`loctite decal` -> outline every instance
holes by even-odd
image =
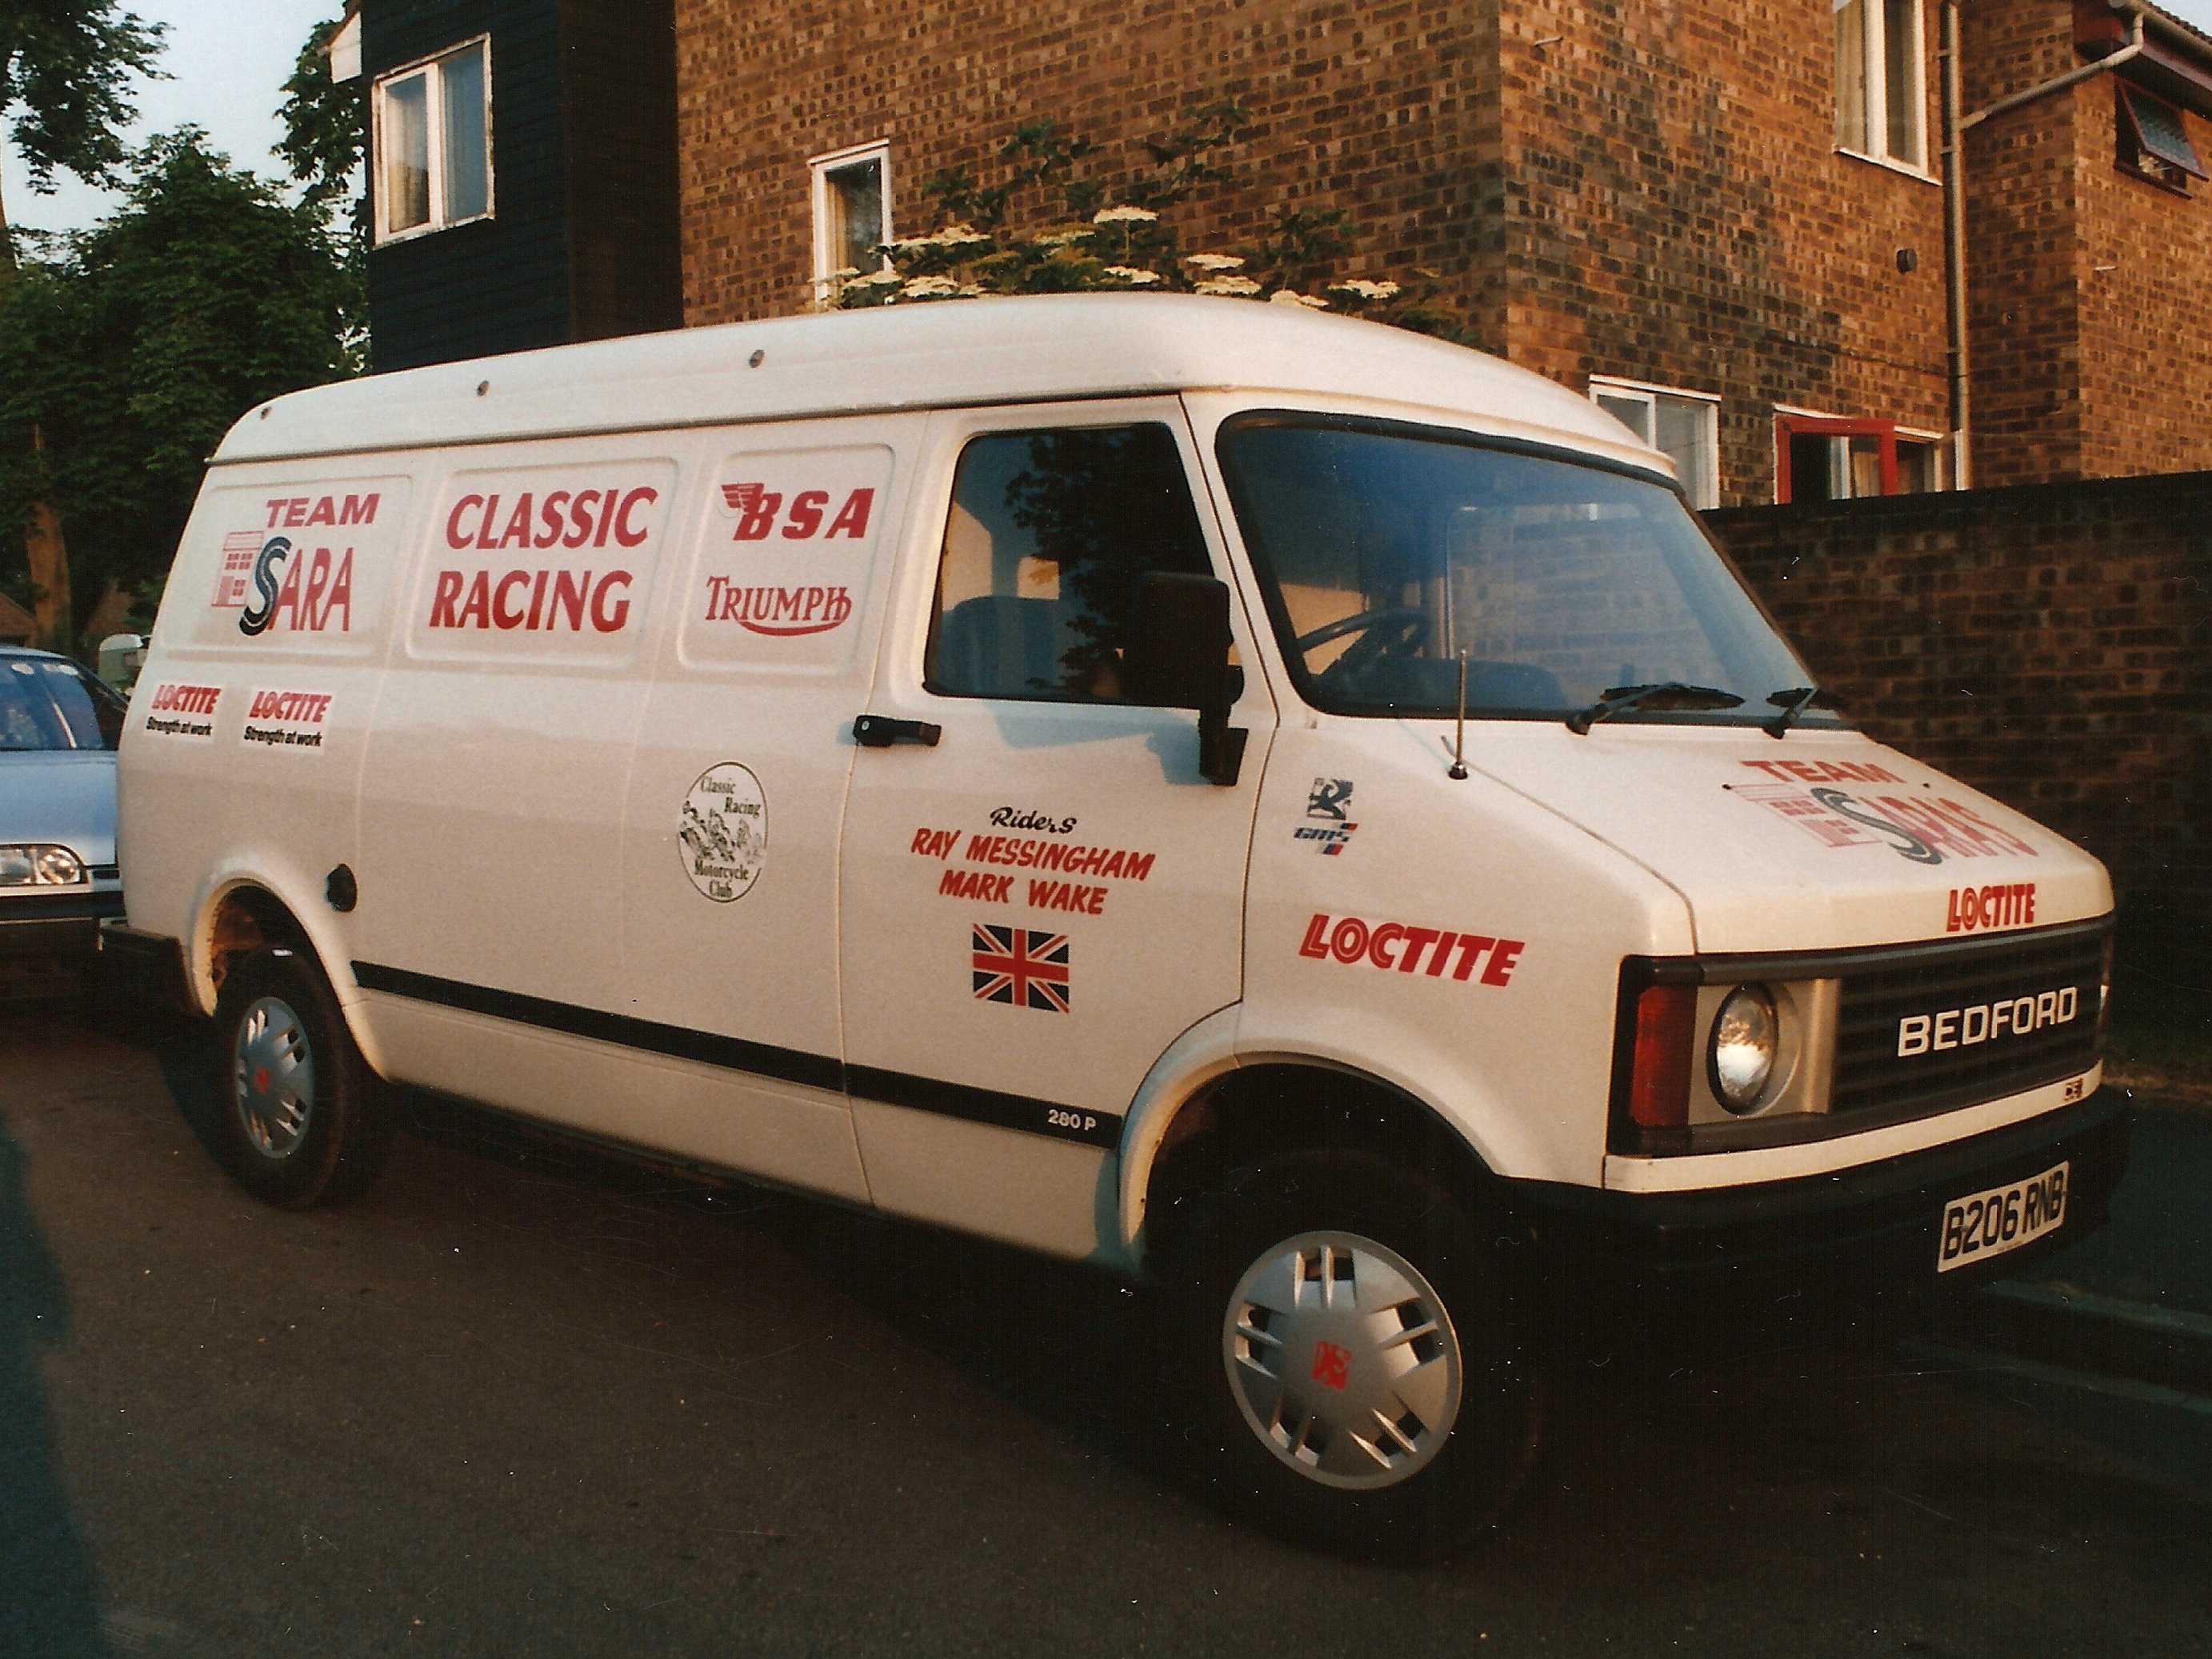
[[[215,719],[222,690],[219,687],[167,682],[157,688],[148,702],[143,730],[157,735],[194,741],[212,742]]]
[[[330,694],[301,690],[258,690],[252,693],[240,737],[242,744],[271,750],[319,750],[324,746],[327,719],[333,700]]]
[[[2036,920],[2036,884],[2030,882],[1951,889],[1947,897],[1947,933],[1972,932],[1978,929],[2029,926]]]
[[[1332,917],[1325,912],[1311,915],[1298,948],[1299,957],[1401,973],[1493,987],[1507,986],[1527,942],[1455,930],[1406,925],[1394,921],[1373,922],[1357,916]]]

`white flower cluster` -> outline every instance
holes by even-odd
[[[1094,214],[1092,222],[1096,224],[1147,222],[1157,221],[1159,216],[1156,212],[1134,206],[1121,205],[1100,210]]]
[[[865,275],[853,275],[846,280],[846,287],[868,287],[898,283],[902,280],[901,274],[887,267]]]
[[[1052,247],[1064,246],[1091,237],[1096,234],[1089,226],[1082,226],[1039,234],[1032,240],[1039,246]]]
[[[1228,297],[1249,297],[1261,293],[1261,284],[1249,278],[1239,276],[1224,276],[1208,278],[1195,284],[1194,292],[1201,295]]]
[[[1148,270],[1116,265],[1105,266],[1103,274],[1125,281],[1134,286],[1147,286],[1158,283],[1162,280],[1158,273]]]
[[[1246,262],[1242,257],[1213,252],[1203,252],[1185,256],[1184,263],[1203,270],[1212,272],[1234,270],[1241,268]]]
[[[1309,308],[1325,310],[1328,308],[1328,303],[1325,299],[1300,294],[1288,289],[1280,289],[1269,296],[1269,303],[1295,305]]]
[[[896,296],[900,299],[921,299],[950,297],[962,293],[962,285],[949,277],[939,276],[927,276],[913,278],[903,283]]]
[[[1379,301],[1391,299],[1401,292],[1400,285],[1393,282],[1351,279],[1329,285],[1329,292],[1350,294],[1363,300]]]

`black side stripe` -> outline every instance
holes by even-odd
[[[593,1040],[967,1121],[1109,1149],[1120,1146],[1122,1115],[1080,1109],[1046,1101],[880,1068],[845,1066],[835,1058],[600,1011],[359,961],[350,965],[362,988]]]

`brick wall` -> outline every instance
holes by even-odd
[[[1508,356],[1578,388],[1595,373],[1721,395],[1722,500],[1749,504],[1774,499],[1776,404],[1843,416],[1882,418],[1938,434],[1947,428],[1942,192],[1932,181],[1838,152],[1834,145],[1833,23],[1831,0],[1685,0],[1659,7],[1639,0],[1550,0],[1508,9],[1501,52]],[[1938,130],[1931,28],[1924,117],[1932,163]],[[1912,274],[1897,270],[1900,247],[1917,256]]]
[[[1975,482],[1978,483],[2168,473],[2212,465],[2212,348],[2204,272],[2212,262],[2212,187],[2194,181],[2185,197],[2117,166],[2118,89],[2111,74],[1984,121],[1968,135],[1967,160]],[[1978,108],[2077,67],[2075,13],[2067,0],[1984,0],[1966,9],[1966,106]],[[2212,155],[2212,123],[2185,112],[2184,125],[2201,155]]]
[[[2081,470],[2086,476],[2123,476],[2212,467],[2212,184],[2191,179],[2185,198],[2122,168],[2115,161],[2116,88],[2102,76],[2075,93],[2081,283],[2079,359],[2082,392]],[[2212,122],[2185,111],[2183,124],[2199,156],[2212,163]]]
[[[1820,683],[1834,689],[1864,729],[2027,812],[2093,851],[2110,866],[2130,931],[2203,951],[2212,939],[2212,471],[2177,476],[1714,514],[1707,520],[1798,645]]]
[[[890,139],[894,232],[915,232],[931,222],[919,188],[930,175],[957,165],[989,179],[996,151],[1019,120],[1051,117],[1101,143],[1098,177],[1139,169],[1139,141],[1168,131],[1186,103],[1236,97],[1256,121],[1237,164],[1248,189],[1176,210],[1187,250],[1249,236],[1280,205],[1347,208],[1358,219],[1367,264],[1378,274],[1426,265],[1472,289],[1479,167],[1496,168],[1497,142],[1481,132],[1484,108],[1494,108],[1493,9],[1441,0],[1080,0],[1045,7],[1009,0],[949,0],[943,6],[758,6],[738,0],[682,0],[677,13],[685,321],[696,324],[792,313],[807,303],[811,241],[807,157],[878,138]]]

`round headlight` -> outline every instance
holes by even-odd
[[[1772,997],[1762,986],[1739,986],[1722,1003],[1712,1029],[1708,1064],[1714,1092],[1723,1106],[1732,1113],[1745,1114],[1756,1109],[1771,1073],[1778,1046],[1778,1022]]]
[[[50,846],[36,848],[36,879],[44,884],[63,886],[77,884],[85,879],[84,867],[74,854],[66,848]]]

